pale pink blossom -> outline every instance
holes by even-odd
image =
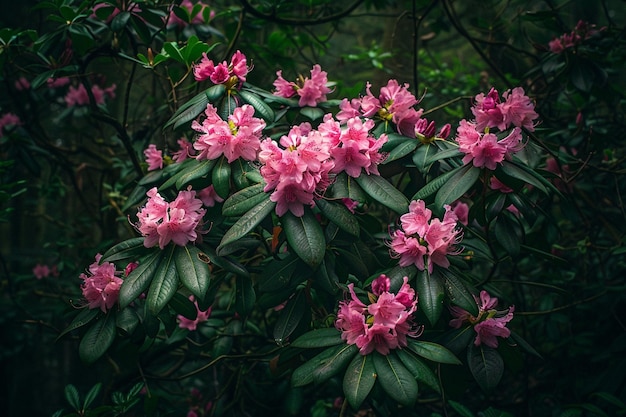
[[[206,207],[213,207],[216,203],[220,203],[224,201],[224,199],[218,195],[215,190],[213,185],[211,185],[199,191],[197,195],[198,197]]]
[[[192,146],[200,153],[195,158],[201,160],[205,159],[212,160],[224,155],[229,163],[239,158],[249,161],[255,161],[260,147],[260,139],[266,124],[262,119],[253,117],[255,111],[253,107],[248,104],[235,108],[233,114],[228,116],[228,121],[224,121],[217,113],[217,109],[209,103],[205,111],[205,117],[202,123],[193,120],[191,128],[200,134]]]
[[[246,80],[246,76],[250,69],[247,65],[247,60],[244,54],[237,50],[233,55],[229,64],[225,61],[216,64],[204,53],[200,62],[194,65],[193,71],[196,81],[203,81],[209,79],[215,84],[226,84],[230,87],[235,87],[239,88]]]
[[[471,163],[475,166],[480,168],[484,167],[488,169],[493,170],[506,159],[511,159],[513,154],[523,148],[521,129],[516,127],[510,131],[508,135],[501,139],[494,133],[482,133],[478,128],[477,124],[462,119],[457,130],[456,142],[459,144],[459,150],[464,153],[463,163],[467,164]]]
[[[443,219],[433,218],[431,210],[425,207],[425,203],[421,200],[411,201],[408,212],[400,217],[400,228],[391,233],[392,240],[389,244],[393,257],[399,258],[399,265],[403,267],[411,265],[415,265],[419,270],[427,270],[432,273],[434,264],[446,268],[450,265],[447,255],[455,255],[459,253],[457,245],[462,240],[461,231],[457,226],[458,218],[449,206],[445,206],[445,213]]]
[[[273,84],[276,89],[274,95],[285,98],[289,98],[295,95],[299,95],[299,107],[309,106],[314,107],[319,103],[327,100],[326,95],[332,91],[328,86],[327,72],[321,70],[321,66],[317,64],[310,70],[311,78],[307,77],[299,76],[296,82],[288,82],[282,76],[282,70],[276,71],[277,78]]]
[[[334,161],[333,173],[339,173],[343,171],[350,176],[356,178],[360,176],[363,170],[368,174],[379,175],[378,165],[384,161],[385,156],[380,150],[383,144],[387,142],[387,134],[382,134],[379,138],[375,138],[370,132],[374,127],[374,121],[370,119],[362,119],[358,117],[346,120],[346,125],[344,129],[338,131],[340,136],[332,135],[328,135],[331,142],[331,155]],[[334,124],[338,130],[340,124],[329,117],[325,117],[324,122],[321,128],[330,131],[336,131],[327,126]]]
[[[196,151],[193,147],[193,144],[183,137],[177,141],[180,148],[178,151],[173,152],[172,156],[172,160],[179,163],[182,162],[188,158],[196,156]]]
[[[65,104],[70,107],[86,105],[90,104],[90,98],[84,85],[82,83],[77,86],[79,87],[70,86],[67,93],[64,98]],[[91,88],[91,91],[96,105],[100,105],[104,104],[106,98],[115,98],[115,93],[116,85],[114,84],[104,89],[95,83]]]
[[[51,271],[48,265],[42,264],[36,264],[32,271],[36,279],[40,280],[49,276],[50,276],[51,272]]]
[[[197,302],[194,297],[190,295],[189,300],[193,302],[196,308],[197,312],[196,318],[192,320],[187,318],[182,315],[177,315],[177,319],[179,327],[191,331],[195,331],[199,323],[206,322],[210,316],[211,312],[211,306],[206,310],[200,310]]]
[[[456,200],[451,206],[451,211],[457,216],[458,222],[466,226],[468,225],[469,219],[469,205],[459,200]]]
[[[503,193],[510,193],[514,190],[503,183],[497,178],[493,175],[490,179],[489,184],[490,188],[494,190],[498,190]]]
[[[498,344],[497,337],[508,338],[510,335],[510,330],[505,326],[513,319],[514,305],[503,311],[496,310],[498,299],[490,296],[487,292],[483,290],[478,297],[474,296],[479,312],[477,318],[465,310],[457,306],[451,306],[450,310],[453,317],[449,323],[450,326],[458,329],[466,323],[472,325],[476,333],[474,344],[476,346],[485,345],[492,348],[497,348]]]
[[[413,324],[413,315],[417,309],[417,297],[415,292],[408,283],[408,277],[403,277],[403,285],[396,294],[389,292],[390,280],[386,275],[382,274],[372,282],[372,293],[368,293],[368,306],[357,297],[352,283],[348,285],[350,299],[340,302],[335,327],[342,332],[341,337],[349,344],[356,344],[360,354],[367,355],[375,350],[381,354],[386,355],[393,349],[407,347],[407,337],[418,337],[422,330]]]
[[[163,160],[162,151],[157,149],[155,144],[149,144],[148,148],[146,148],[143,152],[146,159],[146,163],[148,164],[148,171],[156,170],[163,168]]]
[[[186,191],[180,191],[174,201],[169,203],[162,198],[155,187],[147,192],[148,200],[145,206],[139,210],[137,229],[144,237],[144,247],[151,247],[157,244],[162,249],[170,242],[183,247],[190,242],[195,242],[200,236],[200,229],[202,225],[202,218],[206,212],[202,207],[202,201],[196,198],[196,193],[190,189]]]
[[[95,262],[90,265],[87,273],[83,273],[79,276],[83,281],[81,285],[82,293],[86,300],[90,309],[99,308],[104,312],[111,309],[118,300],[120,288],[124,280],[116,276],[118,273],[114,264],[109,262],[100,263],[102,256],[100,253],[95,256]]]
[[[27,90],[31,88],[30,82],[26,78],[22,76],[15,81],[15,86],[16,90],[21,91]]]
[[[68,77],[60,77],[56,78],[48,78],[46,83],[47,83],[48,88],[59,88],[69,84],[70,82],[70,78]]]

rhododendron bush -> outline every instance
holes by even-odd
[[[50,21],[63,24],[49,33],[3,29],[1,64],[15,79],[16,109],[2,108],[0,132],[13,155],[24,151],[25,137],[62,166],[75,172],[73,187],[82,192],[94,184],[91,175],[101,175],[99,187],[87,190],[114,226],[80,245],[87,254],[74,264],[73,287],[61,296],[66,315],[56,343],[68,343],[88,370],[110,366],[119,388],[108,411],[121,415],[142,402],[146,416],[172,412],[189,416],[248,415],[352,415],[447,415],[447,406],[464,416],[473,414],[461,404],[463,391],[486,398],[503,389],[504,374],[519,372],[521,358],[542,357],[528,340],[524,319],[530,302],[519,285],[560,290],[555,284],[530,281],[534,265],[563,262],[553,243],[556,228],[551,206],[570,191],[562,182],[567,167],[556,163],[552,131],[543,127],[542,94],[526,79],[477,85],[465,95],[466,108],[453,108],[453,99],[447,116],[437,112],[429,94],[418,95],[418,87],[391,74],[382,82],[363,78],[360,91],[345,88],[334,68],[317,63],[302,65],[299,73],[269,60],[262,49],[217,29],[221,19],[239,19],[236,30],[245,32],[245,14],[270,19],[249,3],[222,11],[204,2],[43,2],[36,7],[50,12]],[[546,60],[559,59],[605,31],[580,22],[572,33],[545,43]],[[73,385],[65,386],[65,398],[79,416],[93,404],[102,386],[97,384],[83,397]],[[48,281],[72,267],[49,265],[42,259],[31,267],[36,281]],[[74,168],[73,152],[89,156]],[[50,106],[54,116],[41,112]]]

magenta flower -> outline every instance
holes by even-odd
[[[95,255],[95,262],[90,265],[87,273],[80,274],[80,277],[83,281],[81,285],[82,292],[87,302],[90,309],[99,308],[104,312],[111,309],[117,301],[119,296],[119,290],[124,280],[116,276],[118,273],[114,264],[107,262],[100,264],[101,254]]]
[[[269,139],[262,141],[258,159],[262,165],[260,172],[266,183],[264,192],[272,192],[270,200],[276,202],[276,212],[279,217],[289,211],[297,217],[304,215],[304,205],[313,206],[315,195],[321,195],[330,184],[329,174],[335,165],[331,155],[331,142],[328,136],[316,130],[311,130],[311,126],[307,122],[297,126],[293,126],[287,135],[281,137],[279,143]]]
[[[149,144],[148,148],[146,148],[143,152],[146,159],[146,163],[148,164],[148,171],[156,170],[163,168],[163,160],[162,151],[157,149],[155,144]]]
[[[81,83],[78,87],[70,86],[67,93],[63,99],[68,107],[87,105],[91,102],[85,86]],[[91,91],[94,98],[95,104],[100,105],[104,104],[106,97],[113,98],[115,97],[115,93],[116,85],[114,84],[104,89],[95,83],[91,88]]]
[[[356,295],[354,291],[354,283],[348,285],[351,298],[340,302],[335,327],[342,332],[341,337],[349,344],[356,344],[361,355],[367,355],[375,350],[386,356],[391,350],[407,346],[407,337],[418,337],[422,329],[413,324],[413,314],[417,309],[417,297],[415,292],[408,283],[408,277],[404,277],[402,286],[396,294],[389,292],[390,280],[386,275],[382,274],[372,282],[372,293],[368,294],[369,305],[364,304]]]
[[[246,81],[246,76],[249,71],[247,64],[246,56],[237,50],[231,58],[230,64],[225,61],[216,65],[212,60],[207,57],[205,52],[200,62],[194,66],[193,71],[196,81],[203,81],[209,79],[215,84],[226,84],[228,88],[239,87]]]
[[[535,130],[533,121],[539,116],[534,110],[534,105],[529,97],[525,95],[523,88],[517,87],[512,90],[505,91],[502,96],[505,99],[502,103],[496,89],[492,88],[486,97],[482,92],[475,97],[475,102],[471,110],[475,117],[476,131],[483,131],[487,128],[496,127],[502,132],[512,126],[523,127],[531,131]]]
[[[202,218],[206,212],[202,207],[202,201],[195,197],[196,193],[190,189],[180,192],[174,201],[168,204],[158,193],[156,186],[147,192],[148,200],[145,206],[139,210],[137,229],[144,237],[144,247],[151,247],[158,244],[162,250],[170,241],[180,246],[184,246],[189,242],[194,242],[200,237],[199,230],[202,225]]]
[[[458,218],[449,206],[445,206],[445,212],[443,220],[432,218],[432,212],[425,207],[424,200],[411,201],[408,212],[400,217],[401,227],[391,233],[392,240],[389,244],[393,257],[399,258],[399,265],[403,267],[411,265],[415,265],[420,271],[426,269],[432,274],[433,264],[446,268],[450,265],[447,255],[456,255],[460,251],[455,247],[461,240],[461,231],[457,226]]]
[[[51,273],[51,271],[48,265],[42,264],[36,264],[32,271],[36,279],[40,280],[44,278],[47,278]]]
[[[47,81],[47,87],[50,88],[59,88],[64,86],[70,83],[70,78],[68,77],[61,77],[57,78],[48,78]]]
[[[510,159],[512,155],[523,148],[521,129],[516,126],[506,137],[499,139],[494,133],[481,133],[476,124],[462,119],[457,130],[456,140],[459,145],[459,150],[466,154],[463,159],[463,163],[467,164],[471,162],[477,167],[484,167],[491,170],[495,170],[498,164],[503,162],[506,159]]]
[[[282,76],[282,70],[277,71],[276,74],[278,77],[273,84],[276,89],[273,95],[286,98],[290,98],[297,94],[299,97],[299,107],[309,106],[314,107],[319,103],[327,100],[326,95],[332,91],[328,86],[327,72],[321,70],[321,66],[317,64],[310,70],[311,78],[299,76],[297,82],[288,82]]]
[[[246,104],[240,107],[235,108],[233,114],[228,117],[228,121],[224,121],[217,113],[217,109],[209,103],[205,111],[206,118],[200,123],[193,121],[191,127],[197,132],[201,133],[193,145],[194,149],[200,152],[195,158],[201,160],[205,159],[212,160],[224,155],[230,163],[239,158],[249,161],[255,161],[260,147],[260,139],[266,124],[262,119],[253,117],[255,109],[251,106]]]
[[[211,312],[211,307],[204,311],[200,310],[198,304],[193,295],[188,298],[194,303],[197,310],[197,317],[193,320],[187,318],[182,315],[177,315],[177,319],[179,327],[191,331],[197,330],[197,324],[207,321],[210,316]]]
[[[173,152],[172,156],[172,160],[179,163],[182,162],[188,158],[196,156],[196,151],[193,147],[193,144],[183,137],[177,141],[177,142],[180,147],[178,151]]]
[[[195,25],[200,24],[209,23],[204,20],[204,10],[210,7],[207,4],[200,1],[194,4],[191,0],[184,0],[180,3],[180,7],[186,9],[190,15],[193,12],[194,6],[199,5],[201,6],[197,14],[193,15],[191,19],[191,24]],[[175,27],[182,28],[188,25],[188,23],[184,21],[177,16],[171,8],[170,10],[168,20],[168,28]],[[216,13],[212,10],[210,11],[209,20],[212,20]]]
[[[213,185],[211,185],[203,189],[198,192],[198,197],[206,207],[213,207],[216,203],[220,203],[225,200],[219,196],[215,190]]]
[[[509,307],[507,310],[499,311],[495,309],[498,303],[498,299],[490,296],[487,292],[482,290],[479,297],[474,296],[476,302],[479,308],[479,312],[477,317],[472,316],[470,313],[457,306],[451,306],[450,309],[453,319],[449,323],[450,327],[459,328],[466,323],[468,323],[473,326],[476,333],[476,337],[474,341],[474,346],[479,346],[483,344],[492,348],[497,348],[498,344],[497,337],[509,338],[510,334],[510,330],[505,326],[513,319],[514,306]]]
[[[0,138],[4,137],[4,132],[8,127],[13,126],[17,126],[22,125],[22,123],[19,117],[13,113],[9,112],[4,114],[0,117]]]
[[[21,77],[15,81],[15,85],[16,90],[20,91],[29,90],[31,86],[29,80],[22,76],[23,77]]]
[[[561,53],[567,49],[572,48],[582,43],[583,41],[588,39],[600,32],[606,29],[606,26],[596,30],[596,24],[590,24],[587,22],[579,20],[574,29],[569,33],[565,33],[558,37],[551,40],[548,45],[551,52],[557,54]]]

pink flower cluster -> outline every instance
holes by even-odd
[[[190,15],[193,11],[194,7],[197,5],[201,6],[199,10],[195,15],[191,16],[191,21],[191,25],[208,23],[204,19],[204,10],[210,7],[203,2],[199,1],[195,4],[190,0],[183,0],[179,7],[186,9]],[[187,26],[188,23],[179,18],[174,12],[173,10],[170,10],[168,21],[168,28],[177,27],[181,28]],[[209,20],[213,19],[215,12],[211,9],[209,16]]]
[[[278,77],[273,84],[276,89],[273,95],[286,98],[290,98],[297,94],[299,97],[299,106],[303,107],[308,106],[315,107],[318,103],[326,101],[326,94],[330,93],[331,89],[326,85],[328,84],[327,73],[321,70],[321,66],[317,64],[310,70],[311,78],[299,76],[297,82],[290,82],[285,80],[282,76],[282,70],[277,71],[276,74]]]
[[[238,50],[231,57],[230,64],[225,61],[216,65],[212,60],[207,57],[205,52],[200,62],[194,66],[193,71],[196,81],[203,81],[209,79],[215,84],[225,84],[230,88],[237,86],[241,86],[246,80],[246,76],[249,70],[247,63],[246,56]]]
[[[454,318],[449,323],[450,326],[459,329],[463,324],[468,323],[473,326],[476,333],[476,337],[474,341],[475,347],[483,344],[495,349],[498,345],[497,337],[509,338],[510,334],[510,330],[505,326],[513,319],[514,306],[509,307],[507,310],[501,311],[496,310],[498,299],[490,296],[485,290],[480,292],[480,297],[474,297],[479,308],[479,312],[477,317],[472,316],[470,313],[457,306],[451,306],[450,310]]]
[[[195,158],[199,160],[206,159],[213,160],[224,154],[230,164],[240,157],[245,160],[252,161],[256,159],[263,130],[267,124],[261,119],[253,117],[255,111],[253,107],[248,104],[235,108],[233,114],[228,117],[228,121],[223,120],[217,113],[217,109],[209,103],[205,111],[206,118],[200,123],[194,120],[191,126],[194,131],[201,133],[192,146],[200,153]]]
[[[598,29],[600,30],[595,29],[596,25],[580,20],[575,27],[570,33],[563,33],[560,37],[552,39],[549,43],[549,48],[551,52],[557,54],[561,53],[567,49],[572,48],[580,44],[585,40],[590,38],[599,32],[605,29],[605,27]]]
[[[282,147],[275,141],[268,138],[261,142],[258,159],[262,165],[260,172],[266,183],[265,192],[273,191],[269,199],[277,203],[276,212],[278,216],[282,216],[288,211],[299,217],[304,214],[304,205],[313,205],[314,195],[323,193],[330,183],[329,173],[335,165],[330,157],[331,145],[329,138],[316,130],[312,130],[309,122],[292,127],[288,134],[280,138],[279,142]]]
[[[144,155],[146,158],[146,162],[148,165],[148,171],[156,170],[163,168],[163,158],[162,151],[157,149],[155,144],[149,144],[148,148],[143,151]]]
[[[308,122],[294,126],[286,136],[281,137],[278,143],[270,139],[262,141],[258,159],[263,165],[260,171],[266,183],[265,192],[273,191],[270,200],[277,202],[276,213],[281,216],[288,211],[299,217],[304,214],[304,205],[313,206],[315,195],[322,195],[331,182],[331,176],[343,172],[353,177],[359,177],[363,170],[368,174],[378,175],[378,164],[384,160],[384,155],[380,151],[381,146],[387,141],[387,136],[383,134],[377,139],[370,134],[370,130],[375,126],[372,119],[363,120],[357,117],[348,120],[344,128],[328,113],[315,131]]]
[[[179,314],[177,317],[179,327],[191,331],[197,330],[197,324],[207,321],[211,313],[211,307],[204,311],[200,310],[198,304],[193,295],[188,298],[194,303],[197,310],[197,317],[193,320],[189,319]]]
[[[73,86],[70,86],[67,93],[64,98],[65,103],[69,107],[88,105],[90,101],[89,95],[84,85],[81,82],[77,87]],[[116,85],[114,84],[104,89],[96,84],[92,84],[91,90],[96,104],[101,105],[105,103],[105,98],[108,97],[112,99],[115,97],[115,93]]]
[[[417,309],[417,295],[408,283],[408,278],[404,277],[403,284],[396,294],[389,292],[390,286],[390,279],[382,274],[372,282],[372,293],[368,293],[370,304],[366,305],[355,295],[354,284],[348,284],[351,298],[340,302],[335,327],[342,332],[341,337],[349,344],[356,344],[361,355],[367,355],[375,350],[383,355],[388,355],[390,350],[407,347],[407,337],[417,337],[421,332],[421,327],[416,327],[413,322],[413,314]]]
[[[59,272],[56,264],[51,266],[51,267],[45,264],[41,264],[37,263],[32,271],[36,279],[40,280],[48,277],[51,275],[55,277],[59,277]]]
[[[157,244],[162,249],[171,241],[180,246],[184,246],[189,242],[195,242],[199,236],[199,230],[202,225],[202,219],[206,211],[202,206],[202,201],[196,197],[196,192],[191,190],[181,191],[173,202],[169,203],[162,198],[155,186],[147,192],[148,200],[145,206],[139,210],[137,229],[144,237],[144,247],[151,247]]]
[[[366,89],[366,95],[360,98],[350,100],[344,98],[340,105],[340,110],[336,117],[339,121],[344,121],[354,117],[361,116],[369,118],[376,116],[385,121],[390,121],[394,123],[398,131],[406,136],[413,137],[415,133],[415,126],[424,111],[413,108],[419,102],[415,97],[408,89],[408,84],[400,86],[396,79],[388,80],[387,86],[380,88],[380,93],[378,97],[374,96],[371,92],[371,84],[367,82]]]
[[[102,256],[100,253],[95,256],[95,262],[90,265],[87,273],[80,274],[80,277],[83,281],[81,285],[82,293],[86,300],[90,309],[99,308],[104,312],[111,309],[117,301],[119,296],[119,291],[122,284],[123,280],[117,276],[118,273],[114,264],[109,262],[100,263]]]
[[[0,117],[0,137],[1,139],[4,135],[4,130],[9,127],[12,126],[17,126],[22,125],[22,123],[19,117],[13,113],[9,112],[4,114]]]
[[[450,206],[445,206],[445,212],[443,220],[432,218],[432,211],[425,207],[424,200],[411,201],[408,212],[400,217],[401,227],[391,233],[392,240],[390,244],[392,255],[399,258],[399,265],[403,267],[414,265],[420,270],[426,269],[432,274],[434,264],[446,268],[451,264],[446,255],[450,254],[454,255],[459,253],[455,245],[461,242],[461,231],[457,226],[457,216]]]
[[[459,145],[459,150],[466,154],[462,161],[466,164],[472,162],[474,166],[494,170],[498,164],[506,159],[510,159],[511,155],[523,148],[521,128],[534,131],[534,121],[538,116],[534,109],[534,105],[521,87],[517,87],[512,90],[507,90],[503,95],[504,101],[500,100],[497,90],[492,88],[486,96],[482,93],[475,97],[475,102],[471,110],[475,117],[475,121],[462,120],[457,131],[456,141]],[[497,128],[499,135],[490,132],[490,128]],[[511,128],[510,132],[506,131]]]

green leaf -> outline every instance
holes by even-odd
[[[548,192],[546,187],[556,190],[552,185],[552,184],[531,168],[523,164],[518,164],[514,162],[505,160],[499,168],[495,172],[495,176],[505,184],[507,183],[507,178],[499,174],[503,173],[508,176],[521,181],[524,183],[532,185],[547,195]]]
[[[470,344],[468,348],[467,355],[468,365],[472,374],[479,385],[485,391],[490,391],[497,386],[504,372],[504,363],[502,358],[496,350],[483,345],[477,346]]]
[[[81,311],[72,321],[68,327],[63,330],[56,339],[57,341],[65,335],[70,332],[87,324],[93,320],[98,315],[101,310],[97,309],[92,309],[86,308]]]
[[[65,386],[64,394],[65,392],[65,397],[67,401],[73,409],[77,411],[81,410],[79,394],[77,389],[74,385],[70,384],[69,384]]]
[[[222,207],[222,214],[229,217],[242,215],[264,200],[269,199],[269,195],[263,191],[265,184],[255,184],[239,191],[231,195],[224,203]]]
[[[258,287],[263,291],[268,291],[266,292],[276,291],[287,287],[297,267],[301,262],[300,258],[294,255],[290,255],[286,258],[278,261],[273,261],[263,269],[261,276],[261,281]]]
[[[356,345],[340,345],[340,349],[333,355],[322,361],[318,366],[313,369],[312,373],[313,381],[317,384],[321,384],[338,373],[345,368],[355,355],[358,355],[358,349]]]
[[[349,198],[356,201],[363,202],[367,200],[364,192],[361,188],[355,181],[355,179],[349,176],[344,172],[340,172],[335,178],[335,180],[329,189],[329,193],[332,198],[340,199],[341,198]]]
[[[307,206],[302,217],[297,217],[288,211],[281,219],[286,237],[291,249],[307,264],[314,269],[322,262],[326,248],[326,243],[323,230],[315,217]]]
[[[407,198],[398,190],[395,187],[382,177],[377,175],[367,175],[362,173],[356,180],[360,187],[371,197],[385,206],[393,210],[397,213],[406,213],[408,210],[409,203]]]
[[[382,355],[375,351],[373,355],[373,360],[378,380],[384,391],[393,399],[402,405],[410,407],[414,404],[417,398],[418,390],[418,386],[415,379],[393,352],[387,355]]]
[[[432,158],[438,154],[439,150],[437,146],[433,144],[425,144],[417,148],[413,155],[412,159],[417,168],[420,172],[424,174],[428,172],[432,163]]]
[[[93,326],[89,329],[83,337],[79,345],[79,355],[82,360],[88,363],[91,363],[101,357],[112,344],[115,338],[116,330],[114,314],[110,313],[110,312],[95,322]]]
[[[452,203],[465,194],[475,183],[479,178],[481,170],[478,168],[470,164],[463,167],[454,175],[448,179],[444,185],[439,189],[435,198],[435,205],[439,207]]]
[[[385,164],[390,162],[401,158],[409,154],[415,150],[420,143],[419,141],[415,139],[407,138],[408,140],[401,143],[390,151],[387,156],[384,162]]]
[[[175,264],[179,279],[186,288],[190,290],[192,294],[196,296],[198,300],[203,300],[208,289],[210,278],[210,273],[207,263],[203,261],[203,253],[195,246],[190,245],[182,247],[177,246],[174,258]]]
[[[344,375],[343,384],[343,390],[346,398],[351,406],[357,411],[360,406],[372,389],[376,381],[377,377],[376,370],[373,362],[372,355],[361,355],[359,354],[354,356]]]
[[[275,116],[274,112],[270,106],[262,100],[262,98],[256,94],[246,89],[241,89],[238,94],[244,102],[250,105],[254,108],[256,113],[264,120],[269,124],[273,123],[275,120]]]
[[[518,345],[529,353],[533,354],[534,355],[539,358],[543,359],[541,355],[523,338],[520,335],[513,331],[511,331],[510,334],[510,339]]]
[[[174,295],[170,301],[170,305],[176,313],[181,315],[186,318],[192,320],[196,320],[198,311],[195,304],[187,297],[178,292],[174,294]]]
[[[303,348],[316,348],[334,346],[345,342],[341,338],[341,333],[334,327],[332,328],[323,328],[310,331],[300,336],[290,344],[292,347]]]
[[[146,302],[150,313],[156,316],[167,304],[174,295],[178,289],[179,281],[177,273],[177,269],[174,261],[174,257],[177,246],[173,245],[169,245],[164,251],[163,257],[151,283],[147,296]]]
[[[144,258],[140,259],[139,264],[129,275],[122,284],[119,295],[119,303],[121,308],[124,309],[147,289],[156,271],[162,257],[162,252],[155,249],[153,253]]]
[[[300,109],[300,113],[304,116],[313,121],[320,119],[324,116],[324,112],[325,111],[320,108],[314,107],[304,107]]]
[[[448,403],[452,409],[458,413],[461,417],[475,417],[473,413],[468,408],[461,404],[455,401],[449,399]]]
[[[128,22],[131,17],[131,13],[127,11],[122,11],[113,18],[111,22],[111,30],[114,32],[118,32],[122,30],[126,26]]]
[[[440,276],[433,274],[432,276],[426,269],[422,271],[418,271],[416,281],[416,289],[419,295],[419,304],[421,309],[431,324],[434,325],[438,320],[443,310],[444,290],[444,283]]]
[[[121,260],[130,259],[136,260],[137,258],[147,250],[144,245],[144,237],[139,237],[126,240],[115,245],[105,252],[100,261],[100,263],[105,262],[113,262]]]
[[[395,353],[410,373],[415,377],[417,381],[421,382],[438,393],[441,393],[439,383],[437,377],[430,367],[421,360],[406,350],[396,350]]]
[[[222,248],[231,243],[236,241],[244,236],[248,233],[255,227],[267,216],[274,210],[276,203],[269,200],[269,195],[266,195],[265,199],[242,215],[236,223],[232,225],[230,229],[225,233],[217,249],[217,254],[219,255]]]
[[[171,58],[181,63],[185,63],[185,60],[180,51],[178,47],[176,42],[167,42],[163,44],[163,49],[169,56]]]
[[[477,318],[479,312],[477,304],[473,296],[473,292],[471,290],[465,283],[455,276],[449,271],[441,271],[442,277],[443,275],[445,289],[451,302],[462,308]]]
[[[280,315],[274,327],[273,333],[274,339],[279,346],[282,346],[300,323],[304,316],[307,305],[304,294],[304,290],[299,290],[294,297],[288,300],[284,308],[280,311]]]
[[[179,190],[184,188],[184,186],[188,184],[193,180],[207,176],[213,168],[216,163],[216,160],[206,160],[201,162],[197,162],[188,168],[180,171],[175,175],[176,176],[171,177],[176,179],[176,186]],[[161,188],[166,188],[164,184]]]
[[[503,212],[496,218],[493,230],[496,239],[502,246],[507,253],[512,256],[516,256],[519,254],[521,245],[521,240],[518,234],[518,229],[515,223],[507,214]]]
[[[224,155],[218,161],[212,172],[212,183],[216,192],[219,196],[223,198],[227,198],[230,192],[230,185],[231,167]]]
[[[412,200],[422,200],[437,192],[440,188],[448,182],[450,178],[457,174],[465,166],[461,166],[453,169],[437,177],[430,181],[415,194],[412,198]]]
[[[460,360],[450,351],[446,348],[436,343],[411,339],[408,339],[408,348],[418,355],[429,360],[439,363],[452,364],[457,365],[461,364]]]
[[[320,353],[294,370],[291,377],[291,384],[295,387],[307,385],[313,382],[313,371],[319,366],[333,356],[346,349],[351,349],[355,354],[358,349],[355,345],[348,345],[342,344],[342,345],[330,347]]]
[[[87,410],[93,402],[100,392],[102,387],[102,383],[99,382],[93,386],[87,394],[83,403],[82,409]]]
[[[250,275],[246,268],[241,264],[229,258],[217,255],[214,249],[207,245],[203,245],[202,250],[208,257],[210,263],[212,263],[218,267],[235,274],[241,276],[245,277],[249,277]]]
[[[350,234],[358,237],[360,232],[359,224],[356,218],[343,204],[334,203],[320,198],[316,203],[317,206],[326,217],[340,228]]]
[[[253,283],[251,279],[247,277],[237,276],[236,279],[235,306],[235,310],[241,315],[246,315],[252,312],[254,305],[256,301],[256,294],[254,290]]]
[[[134,309],[130,308],[126,308],[118,311],[116,316],[116,327],[118,328],[127,334],[132,334],[138,325],[139,323],[139,318],[137,314]]]

